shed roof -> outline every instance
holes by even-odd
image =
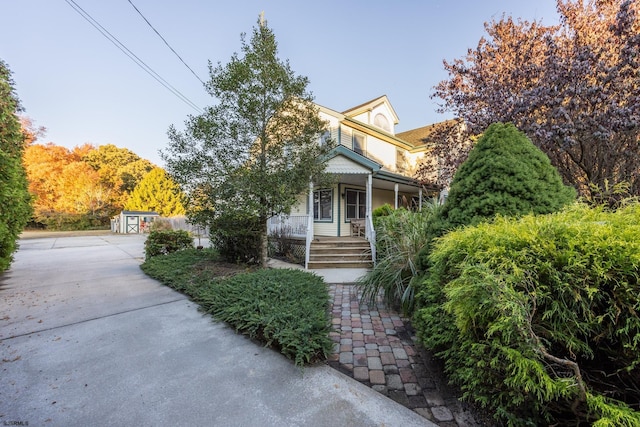
[[[143,211],[127,210],[123,210],[122,213],[124,215],[136,215],[141,216],[139,215],[152,216],[159,216],[158,212],[152,211]]]

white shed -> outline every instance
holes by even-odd
[[[120,214],[112,218],[111,223],[111,231],[116,233],[133,234],[149,232],[151,223],[160,216],[157,212],[149,211],[129,211],[123,210]]]

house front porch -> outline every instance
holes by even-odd
[[[387,171],[378,163],[343,146],[338,146],[327,160],[326,172],[334,177],[333,184],[318,186],[310,181],[308,193],[298,195],[298,203],[293,207],[290,215],[280,215],[270,219],[268,225],[269,235],[282,239],[304,239],[305,268],[312,269],[328,261],[334,260],[333,268],[342,265],[351,267],[355,264],[376,264],[376,232],[373,225],[373,209],[387,204],[396,209],[402,206],[410,208],[420,209],[422,201],[422,187],[415,179]],[[350,243],[354,248],[352,254],[343,254],[349,238],[356,238],[363,247],[358,249],[356,243]],[[340,240],[327,241],[326,238],[335,238]],[[368,251],[364,249],[365,241],[368,246]]]
[[[270,243],[274,251],[300,261],[304,260],[305,268],[310,269],[343,268],[372,268],[373,260],[370,242],[364,236],[364,230],[358,229],[355,236],[322,236],[313,234],[313,228],[309,229],[309,215],[279,215],[271,218],[268,222],[268,233],[270,237]]]

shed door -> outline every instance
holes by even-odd
[[[139,231],[139,217],[135,216],[127,216],[126,219],[126,233],[138,233]]]

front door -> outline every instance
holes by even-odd
[[[345,196],[346,220],[349,221],[353,219],[366,219],[366,191],[363,190],[347,189],[345,191]]]

